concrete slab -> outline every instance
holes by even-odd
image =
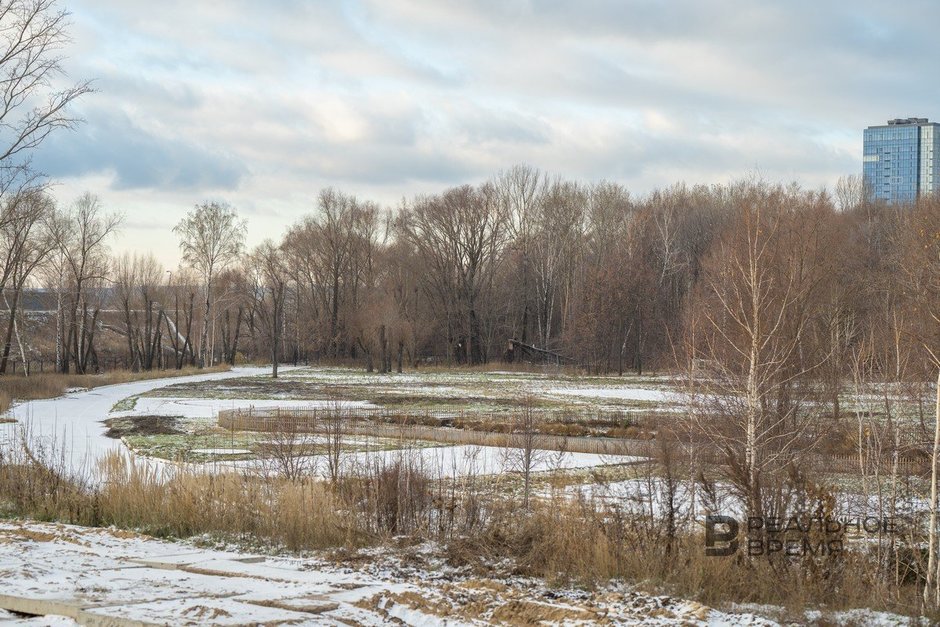
[[[261,624],[298,624],[311,621],[310,614],[279,608],[241,602],[230,598],[195,597],[183,599],[167,600],[115,606],[101,607],[83,610],[76,619],[80,624],[98,627],[142,627],[152,625],[214,625],[222,627],[246,627]]]
[[[244,563],[257,563],[264,562],[266,558],[261,556],[248,555],[244,556],[237,554],[220,551],[202,550],[195,550],[173,554],[148,556],[144,558],[131,559],[127,561],[151,567],[174,569],[184,565],[189,565],[212,560],[224,559]]]
[[[248,564],[232,560],[223,560],[210,560],[189,565],[180,565],[180,570],[196,574],[212,575],[222,577],[237,577],[261,579],[266,581],[301,584],[312,587],[311,592],[326,592],[340,588],[349,589],[356,589],[367,584],[354,575],[346,575],[335,573],[325,576],[323,572],[301,570],[276,566],[264,563],[254,563]]]
[[[255,592],[232,597],[237,601],[270,607],[277,607],[283,610],[291,610],[295,612],[303,612],[307,614],[319,614],[332,611],[339,607],[339,603],[335,602],[326,595],[318,594],[304,594],[279,596]]]
[[[339,603],[331,601],[321,597],[313,596],[305,596],[289,598],[272,599],[268,598],[260,599],[254,599],[244,596],[235,599],[258,605],[283,609],[309,614],[313,614],[317,615],[335,610],[339,607]]]
[[[17,613],[35,616],[55,615],[64,616],[76,620],[82,608],[71,599],[41,599],[14,595],[0,594],[0,608]]]

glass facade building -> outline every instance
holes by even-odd
[[[920,196],[940,190],[940,124],[930,122],[925,118],[892,119],[885,125],[868,127],[864,132],[863,165],[863,178],[866,190],[871,199],[885,201],[889,203],[912,203]]]

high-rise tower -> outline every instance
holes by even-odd
[[[869,198],[894,203],[912,203],[920,196],[940,190],[940,124],[930,122],[925,118],[890,119],[886,125],[868,127],[864,132],[863,165],[863,180]]]

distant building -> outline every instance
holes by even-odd
[[[885,201],[889,203],[912,203],[920,196],[932,193],[940,189],[940,124],[930,122],[925,118],[890,119],[886,125],[868,127],[864,132],[863,165],[863,178],[866,191],[871,199]]]

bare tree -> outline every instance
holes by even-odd
[[[841,176],[837,182],[835,189],[835,193],[838,209],[844,212],[861,206],[867,199],[867,195],[864,185],[863,178],[859,175]]]
[[[212,360],[209,350],[209,331],[211,316],[213,282],[219,272],[235,261],[243,250],[247,226],[245,221],[239,219],[235,209],[226,205],[214,202],[209,202],[196,206],[173,228],[174,232],[180,239],[180,247],[184,261],[197,271],[202,276],[205,292],[205,302],[199,351],[199,366],[203,367]]]
[[[933,195],[923,201],[906,217],[900,249],[900,275],[903,279],[905,296],[911,311],[907,329],[916,346],[922,350],[925,363],[936,379],[935,420],[931,446],[930,505],[927,576],[923,596],[925,604],[935,607],[940,606],[940,561],[936,558],[940,550],[940,533],[938,533],[940,497],[940,470],[937,465],[940,460],[940,199]]]
[[[750,516],[763,514],[763,488],[779,470],[810,450],[814,442],[812,427],[823,427],[809,418],[814,404],[808,402],[812,386],[800,385],[820,364],[804,359],[808,325],[813,312],[813,301],[830,269],[820,216],[811,196],[792,194],[782,189],[756,185],[739,191],[737,222],[714,252],[707,267],[702,299],[694,308],[700,321],[692,330],[697,342],[691,356],[706,360],[718,375],[703,382],[703,406],[690,412],[698,428],[725,456],[732,480],[740,490]]]
[[[0,290],[9,315],[0,364],[0,374],[5,374],[13,340],[15,334],[20,347],[21,359],[26,360],[17,322],[18,307],[21,294],[32,274],[54,248],[55,244],[47,227],[54,208],[52,201],[42,190],[30,189],[8,198],[1,209],[7,218],[0,226],[0,233],[4,236],[0,243],[0,252],[5,262],[0,272]],[[9,298],[5,289],[8,284],[12,292]]]
[[[528,510],[530,503],[532,476],[539,464],[550,457],[548,452],[544,450],[541,441],[540,426],[542,421],[534,406],[534,399],[530,396],[526,396],[523,400],[521,411],[512,418],[512,429],[508,443],[507,460],[510,469],[520,474],[523,480],[523,506]]]
[[[64,351],[61,367],[65,373],[71,358],[76,373],[84,373],[94,352],[94,338],[99,312],[100,283],[107,277],[109,269],[107,238],[115,232],[123,218],[118,214],[105,213],[98,198],[92,194],[84,193],[74,204],[70,210],[59,214],[50,226],[62,259],[68,291],[63,314],[68,316],[67,330],[63,329],[65,334]]]
[[[474,364],[486,362],[488,355],[483,329],[489,313],[486,309],[487,299],[492,292],[494,279],[504,255],[507,236],[508,213],[504,204],[500,203],[496,189],[489,184],[477,189],[467,186],[450,189],[440,196],[419,199],[399,216],[398,235],[416,249],[425,266],[424,283],[426,292],[439,306],[447,327],[448,357],[456,350],[458,360]]]
[[[394,226],[390,216],[386,224],[386,240],[380,251],[379,289],[381,293],[381,299],[385,303],[383,321],[388,327],[390,337],[386,339],[396,352],[397,372],[401,373],[403,369],[404,353],[408,353],[411,361],[415,358],[417,339],[422,333],[422,326],[429,326],[422,323],[418,287],[420,271],[414,263],[414,256],[410,255],[403,242],[392,239]],[[391,357],[390,352],[387,356],[389,362],[386,370],[391,371]]]
[[[544,195],[537,211],[537,223],[532,245],[534,262],[538,340],[543,348],[549,349],[556,325],[555,314],[559,307],[559,295],[567,282],[582,235],[582,225],[587,204],[587,193],[576,184],[555,181]]]
[[[270,240],[266,240],[254,250],[251,256],[257,279],[255,294],[257,301],[257,310],[262,320],[267,333],[272,363],[272,378],[278,378],[278,368],[283,331],[284,305],[286,297],[288,276],[284,263],[283,251]]]
[[[215,307],[217,311],[217,318],[221,319],[220,330],[222,346],[222,360],[231,365],[235,365],[247,312],[250,308],[253,295],[249,286],[249,269],[241,264],[220,273],[216,282],[219,288]]]
[[[334,484],[339,481],[342,469],[342,457],[345,445],[345,437],[346,429],[344,423],[344,412],[340,401],[332,401],[320,412],[322,431],[324,435],[327,467],[331,480]]]
[[[642,370],[642,341],[645,337],[643,319],[646,303],[652,299],[651,290],[639,291],[649,285],[650,263],[644,256],[644,230],[636,228],[635,211],[627,191],[615,183],[599,183],[585,196],[584,225],[577,224],[573,227],[581,231],[569,245],[572,258],[558,285],[564,296],[560,306],[562,315],[561,336],[573,354],[597,370],[610,370],[613,358],[620,373],[628,350],[627,337],[632,333],[636,339],[629,348],[633,348],[633,362],[638,372]],[[605,289],[597,289],[596,285],[603,285]]]
[[[348,354],[354,350],[355,340],[349,332],[350,318],[356,315],[366,294],[373,286],[378,210],[375,205],[328,187],[319,193],[317,212],[306,217],[288,231],[283,248],[291,260],[290,267],[297,281],[296,305],[299,320],[303,317],[311,329],[307,334],[317,347],[331,357]],[[301,303],[306,303],[306,312],[301,314]]]
[[[315,230],[318,235],[321,262],[326,274],[324,287],[328,288],[327,296],[329,316],[329,338],[328,351],[331,356],[336,356],[339,342],[340,313],[342,290],[348,278],[348,264],[352,249],[355,230],[353,224],[356,219],[356,199],[329,188],[320,192],[319,201],[320,219],[315,225]]]
[[[114,290],[116,299],[123,316],[124,328],[121,333],[125,334],[128,346],[128,363],[133,370],[151,370],[161,349],[162,325],[164,316],[162,312],[163,288],[162,284],[164,273],[162,267],[152,255],[125,254],[116,260],[114,271]]]
[[[262,460],[264,464],[270,464],[273,474],[291,481],[300,481],[316,471],[317,437],[315,420],[310,418],[308,414],[297,415],[277,409],[272,417],[272,428],[265,431],[267,438],[263,448],[264,455]]]
[[[69,43],[68,26],[68,13],[60,8],[56,0],[11,0],[0,4],[0,129],[0,194],[5,194],[36,179],[30,164],[31,153],[51,133],[60,128],[73,128],[80,120],[69,113],[69,105],[92,90],[88,82],[80,82],[63,89],[57,89],[53,86],[64,73],[62,50]]]
[[[46,198],[41,190],[27,189],[15,194],[7,195],[0,206],[0,261],[0,290],[3,290],[22,261],[22,257],[35,246],[37,239],[45,234],[45,227],[50,217],[51,202]]]
[[[530,306],[532,244],[534,227],[547,184],[544,176],[536,169],[526,165],[517,165],[498,175],[494,184],[505,212],[509,216],[507,226],[513,249],[517,254],[520,278],[519,290],[513,295],[522,303],[518,323],[514,322],[513,335],[524,343],[528,342],[528,334]]]
[[[162,310],[164,320],[167,326],[167,333],[175,358],[174,366],[177,370],[182,369],[187,360],[187,352],[189,356],[189,363],[194,365],[196,360],[192,336],[194,322],[195,302],[197,291],[197,279],[187,272],[175,272],[170,275],[167,290],[169,294]],[[172,320],[170,316],[171,304],[172,299]]]

